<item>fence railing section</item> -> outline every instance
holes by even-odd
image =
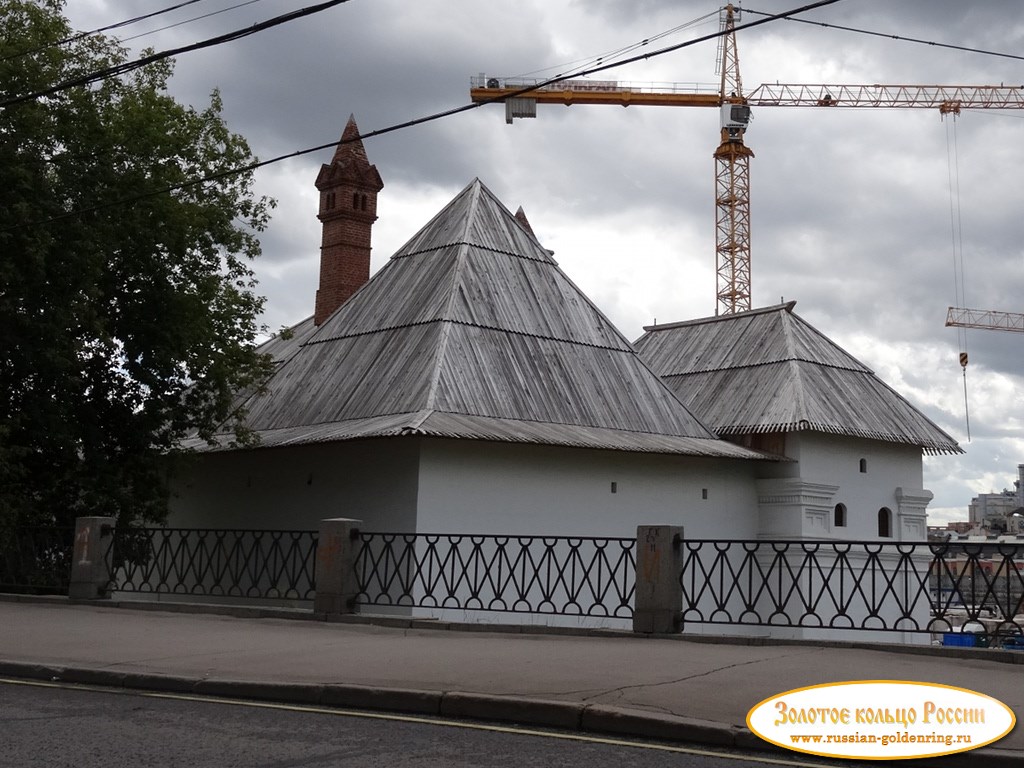
[[[110,589],[116,591],[183,595],[249,598],[311,600],[315,592],[316,531],[234,530],[116,527],[106,559],[111,576]]]
[[[948,632],[961,628],[991,636],[1019,634],[1024,630],[1024,544],[989,542],[911,543],[731,540],[685,540],[680,578],[684,596],[683,625],[692,623],[917,632]]]
[[[932,633],[969,632],[992,639],[1024,636],[1024,542],[945,542],[681,540],[682,626],[702,624]],[[636,542],[635,538],[356,532],[353,543],[356,605],[408,607],[619,618],[632,618],[636,585]],[[105,554],[110,591],[235,598],[313,600],[319,532],[115,527]],[[68,593],[75,530],[55,527],[0,528],[0,592]]]
[[[38,594],[67,594],[70,575],[72,547],[75,531],[73,527],[41,527],[0,527],[0,592]]]
[[[411,606],[470,610],[631,618],[635,583],[635,538],[370,533],[360,532],[355,564],[358,588],[357,603],[366,605]]]

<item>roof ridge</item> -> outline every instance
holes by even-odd
[[[468,187],[470,198],[466,214],[463,219],[461,231],[455,244],[462,246],[467,244],[473,223],[478,213],[478,210],[481,203],[482,183],[479,177],[475,177]]]
[[[794,314],[789,321],[794,323],[798,322],[814,334],[819,343],[823,342],[832,349],[841,354],[842,357],[853,362],[850,368],[842,368],[839,366],[831,365],[828,367],[839,368],[845,370],[856,370],[875,375],[874,370],[869,367],[828,336],[819,330],[805,319]],[[821,363],[812,359],[811,362],[821,365]],[[794,353],[793,359],[803,359],[797,357]]]
[[[390,258],[394,260],[444,247],[466,243],[481,247],[498,246],[488,249],[542,262],[554,262],[551,253],[540,244],[535,235],[530,234],[496,196],[479,178],[476,178],[411,237]]]
[[[774,305],[738,312],[693,319],[689,320],[643,326],[643,331],[650,332],[717,322],[728,319],[769,313],[784,310],[790,314],[797,302],[794,300]]]
[[[422,425],[429,417],[435,413],[435,409],[431,408],[427,408],[417,412],[417,418],[413,419],[404,429],[415,431],[419,430]]]

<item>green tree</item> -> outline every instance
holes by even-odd
[[[246,141],[225,126],[218,93],[202,111],[178,103],[166,93],[173,66],[164,61],[119,77],[0,109],[0,473],[0,523],[66,523],[80,514],[114,514],[122,520],[162,520],[167,508],[167,467],[181,438],[192,433],[210,439],[220,424],[236,424],[236,439],[247,438],[234,410],[235,393],[260,382],[269,365],[254,347],[263,299],[257,296],[250,261],[260,253],[257,233],[265,227],[272,202],[253,195],[251,170],[169,192],[164,190],[254,162]],[[110,38],[95,35],[57,45],[72,34],[59,0],[0,0],[0,100],[17,97],[126,60],[126,51]]]

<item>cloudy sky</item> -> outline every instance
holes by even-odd
[[[964,518],[970,497],[1010,486],[1024,455],[1024,335],[976,330],[967,333],[970,443],[967,436],[958,333],[943,326],[947,308],[956,302],[955,258],[962,258],[964,306],[1024,313],[1024,140],[1024,111],[966,111],[954,122],[931,110],[844,110],[760,108],[745,139],[751,148],[752,290],[755,307],[796,299],[798,314],[861,360],[962,443],[966,456],[926,458],[925,486],[933,491],[932,522]],[[374,234],[374,271],[475,176],[513,210],[522,204],[536,233],[568,274],[631,340],[648,324],[708,316],[715,312],[713,154],[720,138],[716,109],[538,105],[538,118],[505,125],[503,107],[494,105],[366,141],[366,150],[384,179]],[[651,38],[650,50],[717,31],[717,5],[693,0],[352,0],[325,12],[229,44],[179,57],[171,90],[179,100],[201,107],[220,88],[229,126],[246,137],[261,159],[334,141],[351,112],[365,133],[468,103],[471,75],[550,77]],[[1000,56],[941,48],[790,21],[775,21],[737,35],[745,91],[762,83],[1023,84],[1024,18],[1011,0],[842,0],[802,18],[1004,54]],[[258,191],[279,201],[256,270],[268,301],[265,322],[272,331],[311,315],[318,271],[317,170],[332,154],[326,150],[260,169]],[[309,5],[311,1],[206,0],[117,32],[131,50],[174,48]],[[600,74],[602,80],[715,84],[717,44],[713,40]],[[175,4],[148,0],[69,0],[66,12],[77,29],[91,29]],[[756,0],[745,8],[774,14],[800,5],[779,0]],[[132,39],[127,38],[240,4],[244,6]],[[951,196],[950,167],[956,168],[958,194]]]

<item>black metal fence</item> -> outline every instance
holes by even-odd
[[[946,542],[682,540],[680,577],[683,628],[704,625],[805,629],[967,634],[1023,646],[1024,614],[1024,542]],[[359,532],[354,542],[357,605],[541,614],[629,619],[633,614],[636,577],[636,542],[635,538],[385,533]],[[121,527],[114,528],[106,554],[110,591],[232,598],[313,600],[318,532]],[[59,594],[68,592],[74,529],[42,528],[0,528],[0,591]]]
[[[113,542],[107,553],[107,563],[111,578],[110,589],[114,591],[199,596],[272,599],[311,600],[315,592],[316,531],[236,530],[117,527],[114,531]]]
[[[33,527],[0,527],[0,591],[9,593],[34,594],[67,594],[70,577],[72,548],[75,528],[47,526]]]
[[[365,605],[410,606],[469,610],[628,618],[632,616],[632,601],[635,588],[635,538],[371,533],[360,533],[355,565],[358,588],[357,603]]]
[[[681,578],[684,600],[682,622],[706,624],[944,633],[963,628],[991,639],[1024,633],[1024,544],[983,542],[916,543],[731,540],[684,540]]]

